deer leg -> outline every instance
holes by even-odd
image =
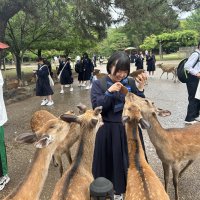
[[[160,80],[161,78],[164,73],[165,72],[163,72],[160,77]]]
[[[169,165],[162,162],[164,174],[165,187],[165,191],[168,192],[168,186],[169,178],[169,174],[170,166]]]
[[[60,154],[56,152],[54,155],[54,161],[59,168],[60,173],[61,177],[63,173],[63,168],[61,156]]]
[[[167,80],[168,78],[168,71],[167,73]]]
[[[70,150],[69,148],[66,152],[66,154],[69,164],[72,164],[72,159],[70,151]]]
[[[56,157],[56,161],[57,161],[59,168],[61,178],[63,173],[63,168],[61,156],[60,155]]]
[[[178,183],[179,171],[179,167],[176,165],[175,164],[172,168],[173,176],[173,183],[175,190],[175,200],[179,200],[179,197],[178,192],[179,194],[178,189]]]
[[[54,154],[52,157],[53,164],[56,168],[58,166],[58,162],[57,164],[56,162]]]
[[[179,176],[180,178],[182,175],[185,171],[194,161],[195,160],[189,160],[185,167],[180,171]]]

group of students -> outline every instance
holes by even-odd
[[[144,56],[142,52],[140,52],[137,54],[135,54],[134,59],[135,65],[137,70],[140,69],[144,69],[144,60],[145,58],[146,56],[146,59],[147,71],[150,73],[148,74],[153,76],[154,74],[155,69],[155,65],[156,61],[155,56],[151,51],[150,54],[147,50],[145,53],[145,56],[144,58]]]
[[[44,58],[38,58],[38,68],[36,71],[37,80],[36,83],[36,96],[38,96],[42,97],[42,100],[41,105],[52,106],[54,103],[52,99],[52,96],[54,93],[49,81],[49,75],[52,76],[52,72],[50,63],[47,63]],[[94,68],[93,62],[92,62],[87,53],[84,53],[82,58],[76,61],[75,68],[75,69],[78,74],[78,76],[79,86],[84,87],[89,90],[91,85],[90,82]],[[64,94],[64,87],[69,87],[70,92],[74,91],[73,90],[73,82],[74,80],[72,74],[71,62],[71,58],[66,58],[65,56],[61,56],[59,60],[59,66],[57,71],[57,75],[61,86],[60,94]]]

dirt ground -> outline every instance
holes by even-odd
[[[65,88],[65,95],[60,95],[59,93],[60,89],[58,83],[55,87],[55,93],[53,97],[55,105],[51,107],[40,106],[40,98],[35,96],[19,102],[7,105],[7,109],[9,120],[5,125],[5,131],[7,150],[10,181],[3,191],[0,192],[0,199],[2,199],[14,189],[22,180],[33,157],[35,150],[32,145],[25,145],[16,143],[14,139],[18,134],[31,131],[30,126],[30,120],[33,113],[38,110],[45,109],[58,116],[64,112],[72,109],[76,112],[78,111],[76,106],[80,101],[90,107],[91,107],[90,100],[90,91],[85,90],[77,86],[77,80],[75,80],[74,90],[71,94],[68,88]],[[161,70],[157,69],[154,77],[149,77],[148,84],[145,89],[146,96],[155,102],[158,107],[170,110],[172,114],[166,118],[159,118],[159,120],[165,128],[178,127],[184,127],[184,118],[186,113],[187,103],[187,93],[185,85],[181,83],[175,83],[171,80],[172,76],[170,73],[168,81],[166,78],[166,74],[163,75],[162,79],[158,79],[161,74]],[[200,200],[200,195],[199,189],[200,185],[200,169],[199,167],[200,161],[198,160],[187,170],[179,182],[179,192],[181,200]],[[143,131],[148,158],[150,164],[163,183],[163,172],[161,163],[157,156],[154,148],[150,141],[147,132]],[[49,169],[49,173],[40,198],[42,200],[47,200],[51,197],[55,184],[59,178],[59,174],[58,169],[54,167],[51,162]],[[171,178],[170,179],[169,191],[170,199],[174,200],[174,190]],[[176,65],[179,61],[171,61],[166,63],[172,63]],[[99,67],[104,73],[105,69],[105,65]],[[66,169],[69,166],[64,155]],[[74,153],[77,147],[73,147],[72,152]],[[133,65],[131,69],[136,69]]]

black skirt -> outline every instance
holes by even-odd
[[[125,193],[126,189],[127,174],[128,166],[128,154],[127,141],[125,131],[125,127],[120,123],[104,122],[104,124],[98,131],[96,137],[94,153],[92,171],[94,178],[103,177],[107,178],[108,179],[113,183],[115,192],[118,194]],[[144,144],[142,134],[140,128],[139,130],[140,136],[143,147],[144,149]]]
[[[92,167],[94,179],[95,178],[100,177],[104,177],[108,179],[112,182],[114,186],[114,190],[119,194],[124,193],[126,188],[126,177],[128,165],[128,160],[127,143],[125,131],[124,126],[120,123],[104,122],[104,124],[98,131],[96,137],[93,162],[93,169]]]

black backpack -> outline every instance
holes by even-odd
[[[188,59],[189,58],[186,58],[182,60],[179,64],[177,68],[177,76],[180,82],[185,83],[187,83],[188,76],[188,72],[184,69],[184,66]],[[199,56],[197,60],[195,63],[192,67],[193,69],[195,66],[199,61]],[[199,54],[196,50],[195,52],[197,52]]]
[[[81,62],[77,62],[75,65],[75,69],[76,73],[81,73],[82,71],[82,66]]]

